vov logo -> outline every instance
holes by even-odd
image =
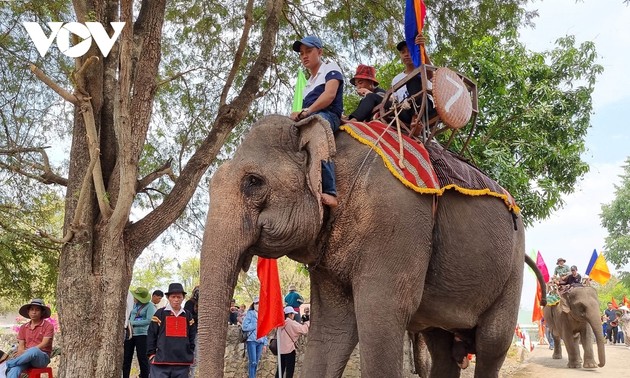
[[[44,57],[55,39],[58,47],[63,54],[69,57],[74,58],[80,57],[87,53],[91,46],[93,38],[104,57],[107,57],[117,39],[125,26],[125,22],[111,22],[110,24],[114,31],[114,35],[110,38],[102,24],[95,22],[87,22],[83,24],[76,22],[62,23],[64,22],[48,22],[47,24],[51,30],[51,34],[47,37],[39,24],[35,22],[25,22],[23,24],[40,55]],[[70,46],[70,36],[71,32],[83,40],[74,46]]]

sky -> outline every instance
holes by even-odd
[[[521,29],[521,40],[530,50],[541,51],[553,49],[555,40],[566,35],[574,35],[577,43],[594,41],[598,55],[597,63],[604,67],[604,71],[599,77],[593,93],[594,112],[586,140],[587,150],[582,159],[590,165],[590,170],[577,185],[574,193],[565,197],[565,206],[547,219],[536,223],[526,230],[526,252],[539,251],[551,273],[559,257],[565,258],[568,265],[576,265],[580,273],[584,273],[594,249],[602,252],[607,233],[600,223],[601,204],[609,203],[614,199],[615,186],[621,184],[622,167],[626,158],[630,155],[630,138],[627,129],[630,112],[630,77],[627,72],[630,60],[630,7],[624,4],[622,0],[547,0],[533,2],[527,9],[538,9],[539,17],[534,20],[535,27]],[[521,300],[521,308],[532,309],[536,287],[535,277],[526,269]],[[609,268],[614,274],[614,267],[609,263]]]

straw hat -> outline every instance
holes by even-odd
[[[41,299],[32,299],[32,301],[31,302],[20,307],[19,312],[19,314],[25,318],[29,318],[29,314],[28,313],[31,306],[39,306],[42,310],[42,318],[49,318],[51,315],[51,311],[49,307],[45,305],[43,300]]]

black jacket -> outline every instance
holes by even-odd
[[[153,317],[148,330],[147,341],[147,356],[155,355],[152,364],[187,365],[191,365],[194,360],[194,355],[196,331],[196,325],[191,313],[184,310],[177,318],[170,310],[162,308],[157,310]]]

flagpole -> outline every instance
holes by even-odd
[[[280,333],[281,333],[279,328],[280,327],[276,328],[277,350],[277,359],[278,373],[278,377],[281,378],[283,377],[281,366],[281,356],[280,347],[281,343],[280,338]]]

